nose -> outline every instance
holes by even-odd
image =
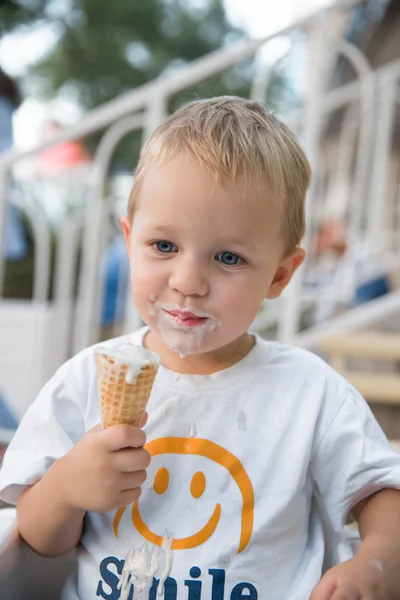
[[[202,265],[201,262],[193,257],[186,256],[173,261],[174,263],[173,270],[170,276],[169,285],[171,289],[177,291],[183,296],[206,296],[209,290],[209,284],[205,265]]]

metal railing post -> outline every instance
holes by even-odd
[[[324,12],[309,24],[308,31],[309,41],[307,78],[308,76],[307,97],[304,112],[304,132],[302,144],[313,169],[317,169],[318,157],[318,145],[323,117],[322,110],[322,98],[325,88],[325,77],[324,66],[326,62],[326,43],[329,20],[329,12]],[[302,305],[301,298],[301,292],[304,275],[304,265],[295,274],[289,286],[283,296],[282,310],[278,323],[277,339],[286,343],[294,338],[299,330]],[[313,207],[315,184],[312,180],[306,203],[307,229],[303,244],[307,250],[309,243],[309,228],[311,220],[311,212]]]
[[[0,165],[0,298],[2,297],[4,284],[5,264],[5,252],[6,248],[5,239],[6,210],[7,204],[7,191],[8,169],[7,165]]]
[[[372,166],[372,177],[370,189],[369,189],[367,217],[367,230],[368,240],[373,251],[378,256],[380,251],[385,249],[383,244],[391,240],[385,240],[383,234],[385,227],[385,209],[388,203],[386,182],[387,184],[387,173],[389,162],[390,147],[397,102],[397,97],[399,93],[397,82],[392,80],[386,80],[385,76],[379,83],[379,95],[377,99],[376,135],[374,143],[374,150]]]
[[[143,114],[137,114],[122,119],[114,124],[104,135],[98,146],[94,161],[93,180],[89,200],[87,205],[83,231],[82,264],[79,281],[79,288],[77,312],[73,344],[75,352],[96,342],[97,332],[99,328],[100,304],[99,275],[99,266],[102,253],[105,248],[104,232],[102,230],[105,214],[104,192],[105,182],[109,164],[115,148],[121,139],[130,132],[142,128],[143,124]]]

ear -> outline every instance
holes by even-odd
[[[128,216],[125,216],[121,217],[120,222],[122,229],[123,233],[128,256],[130,255],[130,243],[131,229],[131,225],[130,220]]]
[[[285,287],[287,286],[296,271],[304,261],[305,257],[305,251],[301,248],[296,248],[292,253],[281,262],[276,271],[266,296],[267,299],[274,299],[280,296]]]

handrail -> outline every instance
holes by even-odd
[[[320,340],[326,335],[334,333],[336,334],[351,331],[361,330],[375,324],[380,322],[383,313],[387,319],[399,313],[400,299],[400,290],[397,290],[358,306],[349,311],[332,318],[327,322],[317,325],[297,334],[293,339],[293,343],[307,349],[315,350]]]
[[[13,149],[0,155],[0,248],[2,244],[4,222],[4,203],[6,184],[6,171],[18,160],[40,152],[59,143],[82,137],[107,126],[114,121],[125,115],[145,108],[146,104],[153,104],[152,100],[161,96],[168,96],[214,75],[253,55],[258,48],[275,38],[289,33],[297,28],[307,26],[321,11],[317,11],[303,17],[263,38],[254,40],[242,40],[230,48],[220,49],[179,68],[168,76],[162,75],[153,81],[120,97],[101,106],[82,118],[80,122],[50,139],[30,149],[21,152]],[[323,13],[347,9],[360,3],[365,0],[340,0],[334,4],[322,9]],[[3,261],[0,255],[0,290],[3,277]]]
[[[295,124],[315,172],[320,173],[319,163],[321,156],[319,145],[324,131],[324,120],[336,110],[353,105],[359,110],[359,126],[342,132],[338,153],[343,152],[343,145],[346,139],[358,137],[358,143],[355,149],[355,169],[351,173],[351,201],[353,238],[357,237],[365,211],[367,188],[373,148],[372,138],[376,123],[364,118],[366,113],[371,113],[381,86],[391,85],[397,87],[396,79],[400,77],[400,62],[396,61],[373,72],[365,57],[355,45],[342,39],[330,38],[329,28],[331,23],[330,14],[360,4],[366,0],[342,0],[304,17],[260,39],[246,39],[185,65],[93,110],[75,125],[33,148],[20,152],[13,150],[0,156],[0,245],[1,241],[4,191],[7,173],[14,163],[62,142],[83,137],[95,131],[103,131],[103,136],[96,153],[90,176],[89,199],[86,206],[83,226],[83,247],[77,318],[75,325],[75,351],[90,343],[96,334],[98,307],[96,303],[100,258],[105,237],[102,231],[106,214],[103,200],[105,183],[109,162],[119,138],[130,130],[142,129],[144,140],[163,119],[170,96],[219,73],[254,55],[266,44],[277,37],[285,36],[300,28],[304,29],[312,45],[309,55],[312,62],[309,66],[309,96],[302,109],[291,112],[286,119],[291,125]],[[279,318],[281,324],[280,335],[289,340],[298,330],[303,289],[300,273],[284,297]],[[359,77],[356,81],[326,92],[323,81],[330,60],[332,49],[338,54],[346,56]],[[379,167],[375,165],[375,183],[371,188],[381,190],[385,181],[382,163]],[[308,214],[316,205],[321,188],[312,187],[308,197]],[[257,76],[262,79],[258,92],[268,84],[268,72],[260,68]],[[378,142],[387,150],[389,137]],[[253,80],[252,94],[256,94],[257,82]],[[370,203],[369,223],[373,217],[373,207]],[[375,235],[381,218],[381,214],[375,222]],[[2,262],[0,257],[0,287],[2,280]],[[341,169],[346,158],[339,156]],[[386,103],[394,103],[392,93]],[[330,172],[327,180],[333,180]],[[387,119],[385,126],[390,129]]]
[[[177,93],[192,85],[209,78],[253,55],[255,51],[272,39],[287,35],[292,31],[305,26],[322,12],[340,11],[361,4],[366,0],[337,0],[335,3],[306,15],[262,38],[241,40],[230,47],[221,48],[189,63],[181,66],[167,76],[162,74],[154,80],[96,108],[82,118],[79,122],[44,142],[32,148],[21,151],[14,149],[9,150],[0,155],[0,170],[5,166],[9,166],[17,160],[30,156],[62,142],[68,141],[83,137],[105,127],[126,114],[143,108],[149,99],[153,99],[160,87],[164,95],[171,95]]]

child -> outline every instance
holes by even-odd
[[[317,357],[305,351],[262,340],[248,331],[264,299],[278,297],[305,258],[299,245],[304,231],[304,202],[310,176],[309,164],[292,133],[260,104],[238,98],[224,97],[190,103],[160,126],[143,149],[126,217],[121,220],[131,265],[132,298],[147,327],[107,343],[110,348],[124,341],[144,346],[160,355],[161,364],[148,406],[148,421],[142,429],[119,424],[102,431],[95,375],[94,347],[84,350],[61,367],[29,409],[6,454],[0,482],[3,499],[17,504],[19,533],[40,554],[56,557],[77,546],[79,570],[62,596],[67,600],[118,599],[125,557],[133,544],[135,550],[147,543],[149,555],[162,545],[165,534],[173,535],[172,560],[163,589],[165,600],[370,600],[399,599],[400,592],[400,463],[364,401],[352,386]],[[322,575],[324,540],[321,519],[314,500],[317,489],[337,533],[351,514],[358,520],[363,540],[357,556]],[[145,600],[156,600],[159,572]]]

